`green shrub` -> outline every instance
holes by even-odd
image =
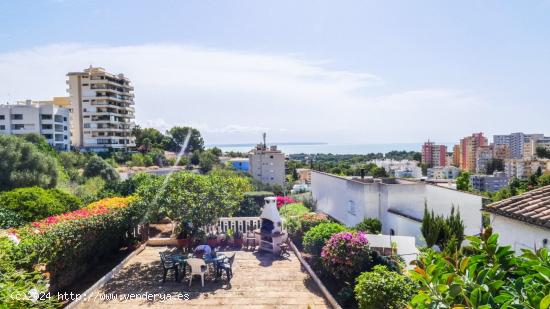
[[[304,250],[308,253],[312,254],[316,256],[320,256],[323,247],[326,241],[333,235],[337,233],[345,231],[346,227],[338,223],[332,223],[328,222],[326,223],[322,223],[314,227],[304,234],[303,240]]]
[[[58,189],[52,189],[48,191],[48,192],[63,205],[64,205],[66,209],[65,211],[70,211],[75,210],[80,208],[83,204],[82,200],[80,199],[76,196],[72,194],[62,191]]]
[[[75,197],[71,195],[55,189],[51,190],[46,190],[39,187],[32,187],[30,188],[21,188],[10,191],[0,193],[0,207],[16,212],[19,217],[26,222],[29,222],[41,219],[51,215],[58,214],[69,211],[73,209],[77,209],[80,205],[80,201]]]
[[[280,215],[285,218],[288,218],[302,215],[310,212],[310,210],[301,203],[292,203],[288,204],[285,204],[279,211]]]
[[[374,218],[365,218],[363,221],[355,226],[354,229],[359,231],[363,231],[370,234],[379,234],[381,231],[382,226],[380,221],[378,219]]]
[[[498,234],[493,234],[491,228],[487,228],[480,236],[467,236],[468,246],[464,247],[451,257],[444,252],[438,253],[433,250],[424,250],[415,263],[415,269],[410,271],[411,278],[419,284],[418,294],[411,300],[411,305],[415,308],[425,309],[432,308],[549,308],[550,300],[550,255],[547,248],[542,248],[536,251],[524,249],[521,256],[517,256],[510,246],[499,246],[498,241]]]
[[[318,213],[311,212],[309,213],[303,214],[300,219],[301,223],[301,232],[304,234],[308,232],[312,228],[322,223],[325,223],[330,221],[327,215]]]
[[[355,295],[360,309],[397,309],[406,308],[408,303],[416,292],[416,287],[413,281],[406,276],[387,270],[386,267],[378,265],[374,267],[372,272],[365,272],[356,278]]]
[[[35,302],[25,299],[33,289],[40,293],[48,293],[48,278],[43,274],[29,266],[32,264],[26,256],[21,254],[16,245],[4,235],[0,234],[0,308],[59,308],[60,304],[57,301],[57,297],[45,298],[41,301]],[[24,297],[13,297],[15,296],[26,296]]]
[[[106,181],[111,181],[116,180],[119,178],[118,174],[111,165],[110,165],[104,160],[98,156],[94,154],[88,161],[84,168],[83,175],[88,178],[96,177],[100,177]]]
[[[56,186],[58,179],[58,170],[60,167],[55,157],[46,152],[41,151],[37,146],[19,137],[0,134],[0,190],[8,190],[16,188],[38,186],[44,188],[52,188]]]
[[[0,229],[6,229],[12,227],[17,227],[26,223],[24,219],[15,212],[16,211],[10,210],[0,206]]]

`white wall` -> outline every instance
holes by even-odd
[[[448,216],[453,205],[459,210],[465,225],[465,234],[470,235],[479,234],[481,227],[481,217],[482,197],[480,196],[423,183],[381,184],[377,183],[367,184],[323,173],[312,171],[311,189],[313,197],[317,202],[318,210],[328,214],[348,226],[353,226],[362,221],[365,217],[378,218],[382,223],[382,234],[390,234],[391,230],[397,235],[416,237],[417,243],[424,244],[420,229],[425,204],[429,211],[433,210],[436,215]],[[355,203],[355,215],[350,214],[349,209],[350,202]]]
[[[316,172],[312,172],[311,179],[312,194],[317,203],[318,210],[328,214],[339,221],[348,226],[353,226],[362,221],[364,217],[378,217],[378,207],[377,203],[368,204],[365,194],[365,186],[361,183],[326,174]],[[350,202],[355,204],[355,215],[348,211]]]
[[[550,230],[503,216],[499,215],[491,214],[491,223],[494,232],[500,234],[499,239],[499,244],[504,245],[511,245],[514,250],[518,253],[521,253],[521,249],[529,249],[534,250],[536,245],[537,250],[544,247],[543,240],[546,239],[550,242]]]

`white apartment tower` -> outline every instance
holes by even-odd
[[[48,143],[57,150],[62,151],[70,150],[70,121],[69,123],[70,114],[68,109],[53,103],[58,99],[64,98],[55,98],[54,101],[33,101],[29,100],[16,102],[18,104],[4,104],[0,105],[0,133],[4,134],[21,135],[34,133],[43,135]]]
[[[285,180],[285,155],[279,150],[277,150],[277,146],[272,146],[268,148],[265,142],[265,132],[264,134],[264,143],[257,145],[255,149],[253,149],[249,155],[249,171],[253,178],[258,180],[263,183],[272,185],[276,184],[284,186]]]
[[[133,89],[128,78],[121,74],[114,75],[107,72],[102,68],[91,66],[81,72],[71,72],[67,74],[68,78],[67,82],[72,116],[72,145],[83,150],[96,152],[130,148],[135,146],[135,139],[132,135],[132,130],[134,126],[134,99]]]

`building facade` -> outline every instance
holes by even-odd
[[[474,190],[481,192],[495,192],[499,190],[508,186],[509,179],[504,172],[494,172],[493,175],[470,175],[470,182]]]
[[[518,132],[507,135],[493,135],[493,143],[496,145],[508,145],[511,159],[519,159],[524,158],[525,146],[529,144],[531,140],[537,141],[536,140],[545,138],[543,134],[525,134],[521,132]],[[529,154],[529,148],[528,151],[528,156]]]
[[[117,149],[127,149],[135,147],[135,138],[131,135],[134,127],[134,100],[133,89],[129,79],[122,74],[115,75],[107,72],[101,67],[91,67],[80,72],[68,72],[68,85],[72,122],[72,142],[74,147],[89,151],[105,151]]]
[[[510,158],[510,154],[509,145],[507,144],[494,144],[494,142],[492,146],[493,148],[493,157],[496,159],[503,160],[503,161],[508,159]]]
[[[350,227],[357,225],[365,218],[378,218],[382,224],[382,233],[387,235],[412,236],[416,238],[416,242],[421,245],[426,243],[421,234],[421,224],[425,207],[439,215],[448,216],[453,206],[459,209],[465,226],[465,235],[474,235],[480,232],[482,224],[481,208],[483,199],[481,196],[426,183],[402,180],[394,180],[390,182],[384,182],[379,179],[368,182],[337,176],[316,171],[312,171],[311,190],[313,199],[317,201],[317,210],[327,214],[346,225]]]
[[[454,145],[453,148],[453,158],[452,165],[456,167],[459,167],[460,165],[461,154],[460,151],[460,145]]]
[[[251,151],[249,155],[249,171],[253,178],[258,180],[266,184],[275,185],[275,184],[283,186],[286,178],[285,167],[285,156],[276,146],[266,147],[265,144],[259,144],[256,148]]]
[[[446,164],[447,147],[444,145],[436,145],[435,143],[427,141],[423,144],[422,149],[422,163],[426,164],[429,167],[436,167],[445,166]]]
[[[487,146],[488,144],[487,138],[483,137],[483,133],[475,133],[470,136],[464,138],[460,140],[460,168],[471,173],[476,173],[476,157],[477,151],[479,147]]]
[[[68,109],[54,104],[54,101],[37,101],[25,100],[12,105],[6,104],[0,106],[0,133],[5,134],[20,135],[33,133],[40,134],[46,139],[49,144],[57,150],[62,151],[70,150],[71,143],[70,120],[70,115]]]
[[[476,153],[476,173],[481,174],[485,174],[487,170],[488,163],[493,159],[493,150],[491,146],[482,146],[477,148]]]
[[[249,169],[249,159],[247,158],[233,158],[228,160],[229,164],[234,168],[239,171],[246,172],[248,173]]]
[[[456,167],[452,166],[447,166],[445,167],[428,168],[427,171],[427,178],[430,179],[455,179],[459,176],[460,172],[460,169]]]

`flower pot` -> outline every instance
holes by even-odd
[[[211,248],[214,248],[218,246],[218,242],[217,239],[209,239],[208,238],[207,243]]]
[[[185,248],[189,246],[189,239],[177,239],[177,247],[180,249]]]
[[[242,238],[240,239],[234,239],[233,244],[235,247],[239,248],[243,246],[243,240]]]

